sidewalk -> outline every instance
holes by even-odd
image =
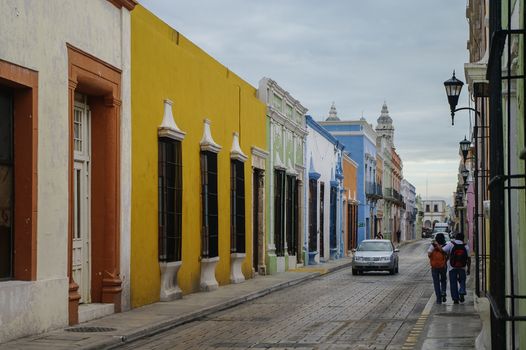
[[[465,297],[465,302],[461,304],[455,305],[450,297],[448,288],[448,299],[446,303],[439,305],[435,303],[436,298],[433,293],[417,322],[410,333],[402,349],[404,350],[415,349],[429,350],[440,349],[475,349],[475,340],[481,331],[482,325],[478,314],[474,308],[473,292],[474,290],[474,278],[468,277],[466,285],[468,294]]]
[[[186,295],[181,299],[170,302],[159,302],[125,312],[112,315],[71,327],[78,331],[66,331],[67,328],[22,338],[0,345],[0,349],[109,349],[192,321],[215,312],[255,299],[270,293],[314,278],[326,273],[332,272],[350,266],[351,258],[347,257],[337,260],[322,264],[308,266],[275,275],[261,276],[248,280],[240,284],[231,284],[219,287],[216,291],[196,293]],[[82,331],[81,327],[91,327],[91,332]]]

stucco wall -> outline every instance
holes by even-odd
[[[234,130],[239,132],[241,149],[249,158],[245,164],[245,180],[246,258],[241,269],[247,279],[252,275],[252,174],[250,154],[252,145],[266,150],[265,135],[265,107],[256,97],[256,90],[173,29],[142,7],[138,5],[132,13],[132,150],[133,154],[132,173],[132,258],[131,262],[132,280],[132,303],[134,307],[159,301],[160,277],[158,258],[157,186],[158,142],[158,128],[163,118],[163,99],[173,100],[173,112],[176,125],[187,134],[182,142],[183,177],[182,265],[178,277],[179,285],[184,293],[199,291],[200,274],[201,230],[201,206],[200,143],[203,133],[203,119],[208,118],[211,122],[211,131],[214,141],[223,147],[218,156],[218,202],[220,210],[219,223],[219,261],[214,275],[221,286],[230,282],[230,152]]]
[[[320,184],[324,182],[324,209],[323,218],[324,222],[323,229],[324,250],[323,257],[328,261],[330,254],[330,198],[331,180],[335,180],[335,169],[340,151],[335,151],[335,145],[307,124],[308,135],[306,139],[307,155],[309,165],[311,157],[314,170],[320,174],[317,191],[318,195],[317,212],[318,219],[317,223],[318,227],[318,232],[321,232],[319,219],[320,215]],[[305,213],[309,213],[309,204],[307,200]],[[319,262],[320,252],[318,245],[318,254],[315,261]],[[339,241],[340,233],[337,228],[337,238]],[[336,208],[340,208],[339,203]]]
[[[2,16],[0,23],[0,59],[37,71],[39,76],[38,89],[38,157],[37,278],[37,282],[0,282],[0,306],[10,305],[13,312],[2,312],[0,316],[0,341],[65,325],[68,319],[67,305],[68,301],[67,261],[68,253],[68,145],[69,139],[68,118],[68,62],[66,42],[120,69],[128,58],[124,53],[129,47],[128,43],[122,41],[122,30],[126,31],[129,24],[125,22],[125,9],[120,10],[106,0],[55,0],[51,1],[0,1],[0,12]],[[122,112],[123,122],[127,119],[127,110],[123,105]],[[127,271],[123,269],[123,281],[128,279]],[[123,189],[130,186],[122,181]],[[129,145],[122,143],[122,149],[126,149]],[[125,91],[123,91],[123,104],[125,103]],[[122,238],[128,233],[122,232]]]

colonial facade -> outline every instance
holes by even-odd
[[[342,222],[343,226],[344,244],[344,256],[351,256],[352,249],[357,247],[358,213],[359,203],[357,200],[357,174],[358,164],[353,160],[348,152],[344,151],[342,160],[343,172],[343,218]]]
[[[382,188],[383,200],[378,203],[382,206],[382,213],[383,215],[381,231],[384,238],[388,239],[395,240],[396,236],[397,228],[399,224],[397,220],[397,198],[394,186],[396,182],[396,165],[393,158],[394,136],[394,128],[392,119],[389,115],[387,106],[384,102],[381,113],[377,121],[376,131],[377,135],[376,143],[377,151],[380,156],[382,170]]]
[[[392,229],[396,236],[392,239],[397,241],[396,242],[400,243],[401,239],[402,225],[403,218],[405,214],[405,205],[403,197],[401,194],[401,182],[403,178],[403,171],[402,173],[403,164],[401,158],[393,147],[391,151],[392,153],[392,163],[393,167],[392,180],[392,196],[394,199],[394,205],[391,212],[392,215],[393,225]]]
[[[417,210],[416,205],[416,189],[410,182],[405,179],[403,179],[401,183],[401,194],[404,201],[405,207],[405,213],[402,219],[401,224],[401,230],[402,240],[413,240],[417,238],[415,225],[416,225]]]
[[[467,208],[473,208],[473,239],[475,258],[475,308],[480,313],[483,326],[476,343],[477,348],[510,349],[523,349],[526,342],[526,259],[523,253],[526,249],[526,193],[524,180],[526,172],[525,167],[526,152],[524,88],[526,80],[524,73],[526,56],[524,52],[525,28],[524,16],[526,12],[524,0],[510,1],[487,1],[477,0],[468,2],[466,10],[469,26],[469,61],[464,65],[467,87],[475,112],[468,140],[469,152],[464,159],[468,173],[466,187],[461,180],[455,194],[455,209],[461,213]],[[463,215],[467,221],[465,227],[470,228],[470,215]]]
[[[422,200],[422,204],[424,213],[423,220],[423,227],[430,229],[433,229],[436,223],[442,223],[446,222],[447,215],[447,211],[446,202],[443,200]]]
[[[132,170],[132,277],[132,303],[134,307],[158,301],[169,301],[188,293],[213,290],[224,284],[241,282],[252,277],[254,272],[264,270],[265,221],[263,217],[265,201],[264,180],[266,171],[265,106],[256,98],[256,89],[241,79],[183,36],[142,7],[138,5],[132,17],[132,130],[133,165]]]
[[[342,235],[343,183],[342,152],[344,147],[338,141],[309,116],[306,117],[308,135],[306,144],[308,164],[307,175],[309,179],[308,191],[306,191],[306,206],[308,229],[305,233],[305,240],[309,258],[309,264],[313,264],[342,257],[344,253],[344,241]]]
[[[415,199],[416,213],[416,226],[415,224],[416,232],[416,238],[418,238],[422,237],[423,231],[423,221],[424,213],[422,204],[422,200],[420,196],[421,195],[417,195]]]
[[[14,1],[0,3],[0,12],[4,15],[0,25],[0,131],[2,135],[0,144],[0,298],[2,302],[0,342],[17,337],[85,321],[98,315],[129,309],[129,294],[130,196],[130,13],[136,1],[74,1],[36,2]]]
[[[337,117],[318,123],[328,131],[348,150],[352,153],[352,159],[358,164],[357,179],[357,199],[359,203],[358,216],[358,231],[357,244],[363,240],[374,237],[375,227],[374,227],[377,202],[379,198],[376,192],[376,139],[377,135],[370,124],[363,118],[359,120],[352,121],[348,120],[341,120]]]
[[[304,175],[306,170],[305,161],[305,145],[307,133],[305,121],[306,108],[273,80],[268,78],[262,78],[259,83],[257,96],[266,106],[267,119],[266,123],[269,154],[266,165],[268,170],[266,177],[266,195],[268,199],[266,206],[266,224],[268,228],[267,232],[265,252],[266,272],[272,274],[294,268],[305,261],[305,255],[303,238],[304,226],[304,217],[305,200],[303,195],[305,183]]]

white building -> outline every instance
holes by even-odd
[[[0,126],[1,172],[7,174],[0,185],[0,248],[0,343],[18,337],[77,323],[93,316],[84,306],[91,303],[102,315],[129,308],[130,192],[130,12],[137,3],[133,0],[75,0],[33,1],[13,0],[0,2],[0,97],[10,108],[0,110],[0,125],[14,125],[11,129]]]
[[[307,222],[306,239],[309,262],[310,264],[342,257],[343,253],[342,218],[342,205],[343,173],[341,164],[343,146],[333,136],[317,123],[310,116],[306,116],[306,121],[308,134],[306,140],[307,159],[309,165],[306,176],[309,180],[306,192],[307,199],[306,204]]]
[[[435,224],[439,222],[441,223],[445,222],[448,215],[446,203],[444,200],[423,200],[422,204],[424,212],[423,223],[423,227],[433,229]]]
[[[411,240],[416,239],[416,218],[417,214],[416,201],[416,191],[415,187],[404,178],[401,183],[401,194],[404,199],[405,209],[405,213],[402,219],[402,230],[401,232],[402,240]]]

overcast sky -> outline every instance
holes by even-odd
[[[363,115],[374,127],[385,99],[394,122],[396,148],[402,158],[404,177],[414,185],[423,198],[441,198],[451,202],[452,193],[456,188],[456,176],[459,162],[458,143],[469,130],[469,113],[460,111],[452,128],[443,82],[451,77],[453,68],[457,71],[457,77],[465,82],[463,65],[468,59],[466,44],[468,36],[468,25],[465,16],[466,0],[460,0],[249,0],[139,0],[140,3],[241,77],[256,87],[262,77],[270,77],[304,105],[315,120],[326,119],[331,103],[335,102],[340,119],[358,119]],[[458,106],[468,106],[467,91],[465,88]]]

